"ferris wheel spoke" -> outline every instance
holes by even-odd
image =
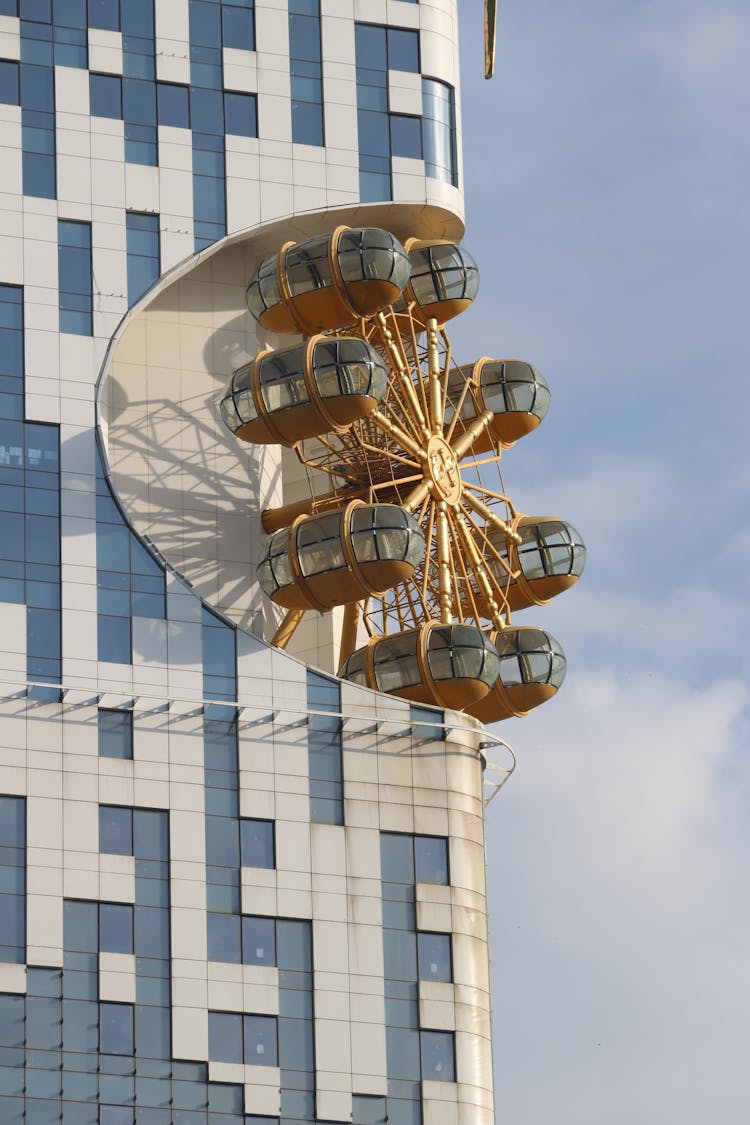
[[[440,363],[437,340],[437,321],[431,317],[427,321],[427,351],[429,386],[430,418],[432,434],[442,434],[444,418],[444,404],[440,376]]]
[[[459,421],[465,400],[467,395],[470,391],[471,385],[470,379],[466,379],[464,383],[458,401],[453,408],[454,410],[453,417],[444,436],[446,441],[451,442],[454,432]],[[445,392],[447,398],[447,379],[444,394]],[[462,429],[465,428],[462,420]]]
[[[464,455],[479,437],[489,426],[494,418],[493,412],[489,410],[485,410],[477,419],[462,432],[456,440],[451,443],[451,447],[458,461],[460,461]]]
[[[474,538],[465,523],[457,519],[457,524],[474,578],[485,600],[487,613],[481,615],[488,617],[497,629],[502,629],[506,623],[501,606],[496,597],[491,574],[485,566],[480,555]]]
[[[456,555],[466,596],[468,600],[470,611],[476,623],[479,624],[481,617],[477,604],[473,588],[467,568],[461,532],[457,526],[461,518],[459,512],[451,511],[449,515],[453,540],[456,546]],[[461,605],[463,599],[458,597],[458,604]]]
[[[437,508],[437,544],[438,576],[440,611],[440,620],[446,624],[451,624],[453,620],[453,599],[451,586],[450,545],[448,526],[447,505],[444,501],[439,501]]]
[[[393,422],[377,408],[369,416],[375,425],[397,441],[402,447],[412,453],[420,464],[424,459],[423,449],[405,432],[401,425]]]
[[[463,498],[466,503],[472,510],[501,531],[505,536],[518,544],[522,542],[521,537],[518,533],[513,531],[507,522],[503,520],[495,513],[478,497],[474,495],[470,485],[464,490]]]
[[[511,514],[511,518],[515,517],[517,513],[515,507],[509,498],[503,493],[487,488],[480,483],[466,482],[466,486],[476,492],[480,492],[484,496],[501,501],[506,504]]]
[[[271,644],[284,650],[291,640],[305,614],[306,610],[289,609],[273,636]]]

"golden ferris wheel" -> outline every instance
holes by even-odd
[[[470,306],[480,283],[476,264],[464,248],[452,242],[408,240],[403,246],[387,230],[338,228],[329,235],[285,247],[261,263],[248,289],[249,310],[266,330],[303,337],[289,348],[263,350],[233,375],[221,399],[221,414],[228,427],[246,442],[292,447],[305,470],[308,491],[304,500],[262,513],[267,538],[258,566],[258,579],[265,593],[287,612],[273,642],[284,647],[307,612],[325,613],[343,605],[340,677],[413,700],[464,710],[487,722],[523,713],[555,694],[565,674],[565,659],[557,642],[544,629],[512,625],[511,612],[543,603],[575,582],[583,569],[585,549],[578,533],[562,519],[520,515],[502,487],[499,465],[503,450],[538,426],[549,406],[549,387],[539,372],[525,361],[483,358],[469,365],[457,365],[444,324]]]

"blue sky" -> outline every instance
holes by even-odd
[[[507,454],[503,466],[509,492],[524,512],[564,515],[582,531],[590,553],[582,583],[555,603],[518,616],[518,622],[547,625],[563,644],[570,665],[559,698],[525,719],[498,727],[519,755],[518,771],[489,811],[488,848],[493,944],[497,1117],[516,1125],[746,1124],[750,977],[748,670],[749,507],[747,350],[749,229],[750,8],[743,2],[709,0],[501,0],[496,78],[482,79],[481,3],[461,4],[467,245],[478,259],[483,281],[475,307],[451,327],[461,361],[483,354],[524,357],[541,366],[553,389],[552,409],[540,429]]]

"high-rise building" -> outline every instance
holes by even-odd
[[[315,509],[315,470],[269,411],[271,440],[242,445],[222,421],[221,389],[236,371],[232,430],[246,424],[258,351],[289,348],[280,327],[249,315],[245,292],[261,265],[290,242],[318,248],[297,254],[297,270],[332,270],[345,245],[361,266],[374,228],[399,240],[459,240],[463,230],[456,0],[0,0],[0,1125],[255,1125],[276,1120],[405,1125],[481,1125],[493,1119],[482,775],[489,738],[476,718],[435,706],[442,696],[402,698],[335,677],[339,664],[363,639],[363,624],[315,593],[294,565],[305,613],[263,595],[254,569],[268,531]],[[450,448],[432,445],[429,485],[440,529],[455,486]],[[388,348],[383,345],[355,359],[375,380]],[[343,431],[318,385],[314,403],[336,435]],[[436,595],[447,619],[450,596],[447,568]],[[464,286],[472,265],[459,259]]]

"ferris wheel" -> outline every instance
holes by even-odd
[[[259,265],[246,293],[250,312],[265,330],[298,337],[290,347],[263,350],[233,373],[219,404],[224,423],[245,442],[292,448],[306,472],[307,496],[299,502],[263,512],[262,523],[268,535],[256,571],[262,590],[287,613],[273,640],[284,648],[306,613],[343,609],[340,677],[415,701],[463,710],[487,722],[522,714],[555,694],[565,674],[565,658],[556,640],[543,629],[512,624],[511,613],[544,603],[576,582],[583,569],[586,549],[576,530],[564,520],[520,514],[503,490],[499,464],[503,451],[539,425],[549,408],[550,390],[539,370],[523,360],[482,358],[470,364],[457,365],[444,324],[468,308],[479,289],[479,270],[469,253],[455,242],[408,240],[403,245],[385,229],[339,227],[328,235],[283,247]]]

